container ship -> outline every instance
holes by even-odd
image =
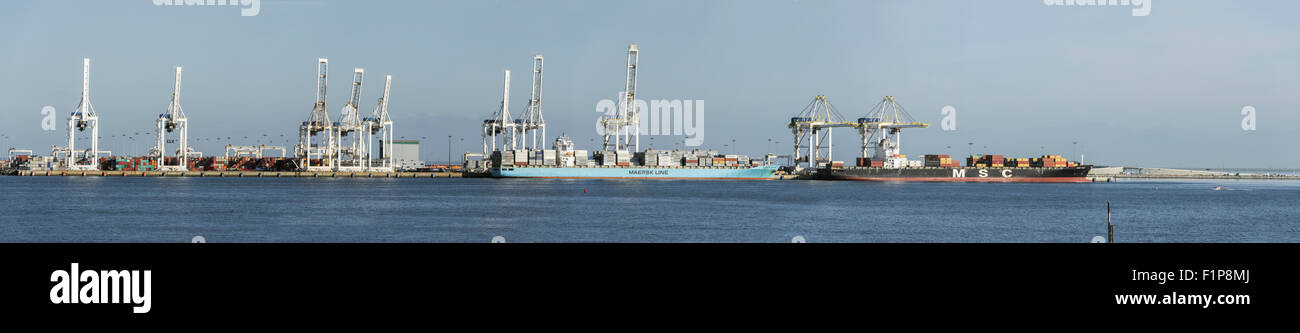
[[[625,179],[773,179],[778,177],[778,167],[770,163],[770,159],[756,161],[742,155],[726,155],[698,149],[688,151],[651,149],[639,151],[640,124],[636,97],[637,67],[640,52],[634,42],[627,48],[626,81],[619,97],[620,103],[615,114],[608,114],[600,119],[605,131],[603,151],[576,150],[571,140],[562,135],[556,139],[552,149],[539,149],[538,134],[545,141],[546,127],[540,106],[541,96],[543,57],[539,54],[533,57],[533,77],[528,106],[518,119],[512,119],[509,109],[510,91],[510,70],[505,72],[500,108],[488,119],[483,122],[483,149],[488,165],[473,165],[471,169],[485,168],[488,176],[503,178]],[[522,141],[523,150],[515,148]],[[498,138],[502,148],[497,150]]]
[[[815,174],[816,179],[831,180],[952,182],[1054,182],[1058,183],[1091,182],[1087,175],[1092,167],[1068,161],[1058,155],[1047,155],[1037,158],[1008,158],[998,155],[971,156],[967,160],[967,166],[962,166],[947,155],[926,155],[922,164],[918,165],[914,163],[903,167],[886,167],[884,161],[859,158],[858,166],[847,167],[833,163],[817,170]],[[904,154],[897,158],[906,158]]]
[[[589,151],[572,149],[572,141],[562,135],[555,142],[554,149],[542,150],[506,150],[493,152],[489,170],[492,177],[507,178],[603,179],[667,179],[764,180],[777,178],[778,167],[765,161],[752,160],[745,155],[722,155],[715,151],[697,150],[685,151],[647,150],[643,152],[632,152],[623,150],[599,151],[589,155]]]
[[[1059,155],[1045,155],[1035,158],[1012,158],[1001,155],[978,155],[967,157],[965,167],[947,155],[925,155],[922,160],[910,160],[900,152],[901,131],[908,128],[927,128],[929,124],[917,122],[899,105],[893,96],[886,96],[864,117],[852,122],[838,121],[838,115],[823,96],[818,95],[806,109],[791,120],[789,127],[798,133],[810,133],[815,140],[817,131],[834,127],[850,127],[858,130],[862,138],[862,157],[857,158],[856,166],[846,166],[840,161],[827,161],[819,159],[820,151],[812,149],[807,160],[796,150],[797,161],[816,161],[809,173],[814,179],[831,180],[889,181],[957,182],[1091,182],[1087,175],[1092,167],[1067,160]],[[820,142],[814,141],[813,147],[820,147]]]
[[[872,157],[859,157],[855,166],[846,166],[840,161],[820,162],[812,173],[813,179],[830,180],[892,181],[949,182],[1053,182],[1060,183],[1091,182],[1087,175],[1092,167],[1067,160],[1059,155],[1045,155],[1035,158],[1014,158],[1001,155],[977,155],[968,157],[964,166],[949,155],[924,155],[923,160],[909,160],[906,155],[900,154],[901,129],[908,127],[926,127],[924,123],[910,123],[906,125],[899,122],[882,121],[870,118],[859,122],[866,125],[876,124],[880,130],[862,150],[872,152]]]

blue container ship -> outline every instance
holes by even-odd
[[[574,150],[572,141],[564,135],[556,139],[554,149],[544,150],[531,150],[527,149],[495,151],[491,157],[491,166],[486,169],[491,177],[506,178],[591,179],[678,179],[717,180],[765,180],[778,178],[779,167],[766,162],[755,161],[744,155],[722,155],[715,151],[696,150],[688,151],[649,150],[642,152],[632,152],[624,150],[600,151],[590,154],[585,150]]]
[[[583,166],[567,167],[545,166],[511,166],[493,167],[491,171],[492,177],[507,178],[542,178],[565,179],[695,179],[706,180],[710,179],[761,180],[774,179],[778,168],[772,165],[746,167],[684,167],[634,166]]]

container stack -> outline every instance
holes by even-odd
[[[1077,164],[1070,162],[1063,158],[1059,155],[1043,155],[1038,161],[1036,167],[1042,167],[1051,168],[1062,167],[1077,166]]]
[[[1004,166],[1009,167],[1031,167],[1030,158],[1007,158],[1005,162]]]
[[[976,155],[967,158],[967,166],[980,167],[1003,167],[1006,162],[1006,158],[1002,155]]]
[[[960,167],[960,163],[959,163],[951,158],[950,155],[924,155],[924,167]]]
[[[513,151],[509,150],[503,151],[497,151],[493,152],[493,161],[494,165],[501,166],[514,166],[515,157]]]
[[[630,166],[633,158],[633,154],[626,150],[619,150],[614,152],[615,160],[616,165],[621,166]]]
[[[549,149],[547,150],[540,150],[542,157],[540,161],[542,165],[550,166],[554,166],[558,165],[558,150]]]
[[[1003,167],[1005,163],[1005,157],[1002,155],[985,155],[985,158],[988,162],[988,167]]]
[[[606,166],[612,166],[616,165],[616,157],[614,151],[600,151],[598,158],[599,165]]]
[[[529,165],[530,160],[530,156],[529,151],[525,150],[512,150],[514,165],[519,166],[525,166]]]
[[[672,152],[660,152],[656,154],[656,158],[658,163],[655,165],[662,166],[679,166],[679,159],[674,159]]]
[[[129,158],[121,157],[115,157],[113,163],[115,167],[111,170],[120,171],[133,171],[134,166],[130,164],[133,162]]]
[[[587,150],[576,150],[573,151],[575,159],[575,165],[582,166],[589,166],[589,154]]]
[[[208,171],[226,171],[228,158],[224,156],[215,156],[208,167]],[[320,165],[321,161],[318,159],[314,162]]]

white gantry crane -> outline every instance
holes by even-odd
[[[386,75],[383,93],[370,117],[363,119],[362,133],[365,137],[363,151],[366,170],[372,172],[394,172],[394,166],[392,162],[391,153],[393,134],[393,124],[388,112],[389,95],[391,86],[391,75]],[[378,166],[372,164],[374,135],[380,134],[381,152],[380,161]]]
[[[52,155],[56,156],[63,155],[65,169],[86,171],[99,169],[98,157],[101,153],[98,148],[99,117],[91,104],[89,94],[89,79],[90,59],[86,58],[83,62],[83,74],[82,95],[80,103],[68,118],[68,143],[66,147],[54,147]],[[78,151],[75,145],[76,132],[83,132],[90,127],[90,147],[82,151]]]
[[[808,163],[809,167],[814,168],[818,167],[819,163],[833,160],[833,127],[858,127],[857,123],[845,121],[843,117],[824,95],[817,95],[799,114],[791,118],[788,128],[792,130],[794,147],[794,157],[791,162],[795,168],[801,163]],[[821,157],[825,150],[825,159]]]
[[[621,97],[618,113],[613,117],[601,117],[601,123],[605,130],[604,136],[604,150],[610,150],[611,146],[610,139],[612,135],[614,140],[613,145],[614,150],[626,150],[639,151],[639,139],[640,135],[639,118],[639,111],[636,107],[637,66],[639,59],[639,52],[637,44],[633,43],[628,46],[625,89]]]
[[[498,111],[494,112],[491,118],[484,121],[483,126],[483,151],[484,155],[488,155],[492,151],[498,151],[497,138],[500,137],[502,142],[500,149],[517,149],[516,141],[518,132],[515,128],[515,123],[511,120],[508,107],[509,101],[509,95],[510,71],[506,69],[503,93],[503,98]]]
[[[546,138],[546,126],[543,114],[541,110],[543,58],[541,54],[534,55],[533,77],[531,91],[531,96],[527,108],[520,118],[515,121],[518,130],[523,137],[522,149],[545,149],[544,145]],[[531,131],[531,137],[528,135]]]
[[[362,127],[362,118],[359,113],[359,107],[364,78],[364,68],[354,68],[354,74],[348,101],[341,110],[339,120],[335,125],[337,138],[333,142],[337,145],[331,149],[336,153],[334,158],[338,160],[335,169],[339,171],[347,171],[351,172],[364,171],[364,157],[362,138],[362,131],[369,130]],[[351,134],[345,146],[344,139]]]
[[[332,171],[334,162],[331,157],[335,155],[333,149],[336,145],[333,134],[335,130],[329,119],[326,104],[328,62],[327,58],[318,58],[316,101],[310,116],[300,127],[299,134],[300,142],[295,148],[295,154],[301,161],[299,165],[300,169],[316,171]],[[319,164],[313,164],[312,159],[320,159]],[[317,137],[317,142],[313,143],[312,137]]]
[[[901,131],[905,128],[927,128],[929,124],[916,122],[896,100],[893,96],[886,96],[869,111],[866,116],[858,119],[857,125],[862,141],[862,157],[883,161],[886,168],[901,168],[906,166],[907,159],[899,155],[899,147],[901,143]],[[872,155],[868,156],[869,151]]]
[[[175,80],[170,103],[166,113],[160,114],[157,120],[157,144],[150,152],[156,160],[161,171],[188,171],[188,156],[192,154],[188,146],[187,118],[180,104],[180,92],[182,76],[182,67],[175,67]],[[166,142],[171,141],[166,139],[167,133],[177,132],[177,137],[174,141],[178,146],[176,152],[177,164],[167,164]]]

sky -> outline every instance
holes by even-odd
[[[533,54],[545,55],[543,110],[551,138],[564,132],[582,149],[598,149],[596,104],[616,97],[623,87],[627,44],[640,45],[638,96],[642,99],[704,100],[704,147],[757,156],[767,152],[790,154],[791,134],[785,125],[817,95],[824,95],[849,120],[865,115],[883,96],[895,96],[916,120],[932,124],[931,128],[905,130],[902,153],[965,155],[969,152],[1021,156],[1060,154],[1092,164],[1164,167],[1245,168],[1296,168],[1300,163],[1300,96],[1300,21],[1294,20],[1300,1],[1152,0],[1148,16],[1134,16],[1129,6],[1049,6],[1043,1],[812,1],[715,0],[673,1],[365,1],[261,0],[257,16],[241,16],[238,6],[156,6],[153,0],[0,2],[0,101],[0,147],[28,148],[47,155],[51,146],[66,144],[67,116],[80,102],[81,58],[91,58],[91,101],[101,118],[101,149],[142,155],[155,139],[148,135],[169,103],[175,66],[184,66],[182,104],[190,120],[191,145],[208,155],[221,155],[226,143],[292,145],[314,102],[316,58],[330,59],[329,113],[335,120],[347,97],[352,66],[366,68],[361,110],[368,115],[381,93],[385,74],[393,75],[390,109],[397,137],[421,140],[421,157],[428,162],[446,161],[450,135],[452,158],[480,149],[482,121],[500,107],[503,70],[512,70],[510,110],[517,115],[527,104]],[[850,161],[858,154],[856,131],[835,131],[835,159]],[[56,131],[42,130],[42,107],[56,108]],[[956,108],[956,130],[942,129],[944,106]],[[1242,130],[1243,107],[1255,108],[1255,130]],[[683,141],[682,136],[655,136],[658,149]]]

